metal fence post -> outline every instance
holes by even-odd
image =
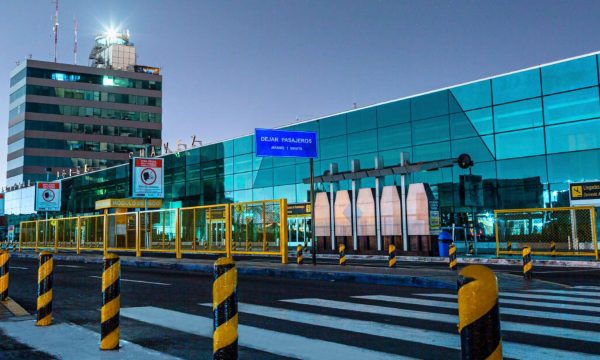
[[[181,217],[180,210],[182,209],[177,208],[176,211],[176,237],[175,241],[176,251],[176,259],[180,259],[182,258],[181,249]]]
[[[136,229],[135,234],[135,245],[136,257],[140,257],[141,255],[141,243],[140,245],[141,239],[141,230],[140,217],[140,213],[138,210],[135,215]]]
[[[54,252],[55,254],[58,253],[58,249],[59,243],[58,239],[59,237],[59,228],[58,223],[59,225],[59,221],[58,219],[54,219],[54,228],[55,226],[54,233],[55,233],[54,236],[55,237],[54,242],[54,248],[55,248]]]
[[[498,287],[496,275],[487,267],[480,265],[472,265],[464,268],[460,273],[458,279],[458,310],[459,320],[458,329],[460,334],[462,359],[488,359],[493,360],[502,359],[502,345],[498,299]]]
[[[225,220],[226,218],[225,225],[225,246],[226,254],[227,258],[232,258],[232,228],[231,209],[233,205],[229,204],[225,204]],[[194,241],[195,239],[195,234],[194,236]],[[195,223],[195,218],[194,221]]]
[[[36,252],[39,251],[39,220],[36,220],[35,223],[35,250]]]
[[[108,256],[108,232],[109,234],[108,227],[108,215],[105,213],[103,216],[103,252],[104,256]]]
[[[282,264],[288,264],[288,237],[287,206],[287,199],[283,198],[284,199],[280,199],[280,239],[281,255],[282,259],[281,260]]]

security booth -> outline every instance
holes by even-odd
[[[117,198],[115,199],[105,199],[96,201],[95,208],[98,211],[102,211],[106,216],[105,218],[108,223],[107,244],[107,248],[111,249],[126,250],[135,250],[137,237],[138,221],[145,224],[148,223],[153,228],[147,229],[143,232],[160,232],[160,229],[154,229],[153,221],[144,219],[152,215],[146,214],[138,216],[134,211],[148,207],[149,211],[162,208],[162,199],[146,199]],[[85,234],[95,234],[99,231],[97,222],[105,220],[95,217],[81,223],[80,236],[81,247],[85,247],[86,238]]]
[[[288,247],[295,249],[297,245],[308,246],[312,246],[311,219],[311,207],[310,203],[298,203],[294,204],[288,204],[287,215],[288,213]]]

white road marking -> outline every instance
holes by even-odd
[[[74,268],[83,268],[83,266],[73,265],[66,265],[60,264],[55,266],[59,267]]]
[[[120,341],[120,351],[100,351],[99,347],[100,339],[100,334],[77,325],[62,323],[54,324],[48,327],[36,327],[33,320],[25,321],[10,321],[0,322],[0,328],[8,336],[28,346],[61,359],[97,359],[110,360],[125,359],[129,360],[142,359],[179,359],[123,340]]]
[[[600,286],[575,286],[574,288],[580,289],[595,290],[600,290]]]
[[[501,292],[500,295],[502,297],[512,297],[530,299],[537,299],[555,301],[560,301],[580,303],[591,304],[600,304],[600,299],[587,298],[564,296],[557,296],[537,294],[526,293],[506,292]]]
[[[172,284],[157,282],[143,281],[139,280],[125,279],[121,278],[121,282],[128,282],[139,283],[156,285],[163,286],[169,286]],[[102,277],[100,276],[89,276],[93,278],[102,279]]]
[[[523,359],[538,359],[546,357],[553,359],[589,359],[590,354],[579,353],[562,350],[503,341],[502,344],[504,357]],[[311,298],[309,299],[298,299],[282,300],[280,301],[316,306],[361,312],[382,314],[383,313],[389,315],[400,309],[366,305],[360,304],[329,300]],[[454,334],[442,333],[431,331],[429,337],[443,336],[442,341],[449,345],[439,345],[456,349],[460,349],[460,337]],[[407,341],[420,342],[412,334],[409,329],[408,333],[403,334],[403,339]],[[292,321],[298,321],[294,315],[288,311],[286,316],[281,319]],[[420,319],[424,319],[423,312],[415,312],[419,314],[409,318]],[[432,319],[439,318],[441,314],[431,313],[426,313]],[[453,321],[448,321],[455,324],[459,321],[456,316],[442,315],[443,319],[448,316],[453,317]],[[318,322],[312,324],[322,326],[328,326],[323,323]],[[330,327],[337,325],[337,321],[332,321]],[[434,345],[429,338],[429,345]]]
[[[543,334],[549,336],[571,339],[575,338],[585,341],[600,343],[600,333],[596,332],[567,328],[548,326],[535,325],[531,324],[506,321],[501,321],[501,329],[507,331],[519,332],[538,335]],[[369,295],[365,296],[352,296],[355,298],[380,301],[405,304],[425,306],[452,309],[457,309],[457,302],[450,302],[410,298],[381,295]],[[516,315],[528,317],[534,317],[538,318],[538,316],[530,316],[529,310],[510,309],[500,308],[500,313],[506,315]],[[435,322],[435,316],[431,319]],[[455,318],[455,323],[459,319]],[[547,316],[542,317],[547,319]],[[571,314],[564,314],[568,316]]]
[[[532,317],[544,319],[548,319],[581,322],[593,324],[598,324],[598,316],[571,314],[566,313],[532,310],[514,309],[512,308],[500,307],[500,314],[509,315]],[[450,294],[414,294],[420,296],[428,296],[445,299],[454,299],[456,302],[456,295]],[[566,304],[552,304],[555,306],[546,306],[548,307],[568,309],[564,307]],[[506,301],[510,301],[511,304],[521,300],[500,299],[500,305]],[[567,305],[572,307],[577,305]],[[533,306],[540,306],[538,305],[530,305]]]
[[[569,290],[553,290],[547,289],[549,290],[539,289],[535,289],[533,290],[527,290],[527,292],[542,293],[554,294],[573,295],[580,295],[594,297],[600,297],[600,293],[598,292],[581,291]]]
[[[347,359],[376,360],[411,359],[411,358],[332,342],[290,334],[282,333],[244,325],[238,325],[238,345],[284,356],[294,358],[321,360],[335,354],[335,358]],[[163,327],[209,338],[213,337],[213,319],[181,312],[155,307],[121,308],[121,316]]]
[[[26,267],[22,267],[9,265],[9,270],[15,269],[24,270],[28,270],[28,268]]]

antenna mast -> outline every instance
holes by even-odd
[[[54,24],[53,28],[54,36],[54,61],[56,64],[57,60],[57,51],[58,37],[58,33],[59,21],[58,23],[59,15],[59,0],[54,0],[55,2],[55,9]]]
[[[78,38],[78,25],[77,20],[78,19],[74,18],[74,50],[73,48],[74,56],[74,65],[77,65],[77,56]]]

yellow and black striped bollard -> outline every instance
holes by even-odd
[[[104,258],[103,272],[102,277],[102,297],[101,320],[101,335],[100,350],[115,350],[119,348],[120,330],[120,261],[118,256],[113,254],[107,254]]]
[[[346,263],[345,244],[340,244],[339,247],[339,265],[341,265],[345,266],[346,264]]]
[[[6,301],[8,297],[9,275],[9,252],[4,250],[0,251],[0,301]]]
[[[527,246],[522,249],[523,266],[523,270],[524,278],[528,280],[532,280],[532,265],[531,252],[531,248]]]
[[[388,252],[389,256],[388,257],[388,265],[391,269],[392,268],[396,266],[396,249],[394,244],[390,244],[388,248]]]
[[[461,339],[461,349],[462,359],[502,359],[502,346],[498,300],[498,289],[497,278],[489,268],[481,265],[470,265],[460,271],[458,279],[458,297],[459,331]]]
[[[52,324],[52,297],[53,293],[52,289],[53,283],[53,254],[47,251],[42,251],[39,255],[38,282],[36,326],[47,326]]]
[[[512,245],[511,241],[507,241],[507,251],[510,251],[508,252],[512,251]]]
[[[238,317],[237,294],[237,271],[235,263],[232,258],[227,258],[223,257],[218,259],[214,264],[213,303],[213,317],[214,321],[213,325],[213,359],[218,360],[227,360],[238,359]]]
[[[556,255],[556,245],[554,241],[552,241],[550,245],[551,255],[553,257],[557,256]]]
[[[302,265],[303,263],[303,249],[302,245],[297,245],[297,263],[298,265]]]
[[[449,269],[455,271],[457,270],[457,263],[456,250],[456,246],[454,245],[450,245],[449,248]]]

